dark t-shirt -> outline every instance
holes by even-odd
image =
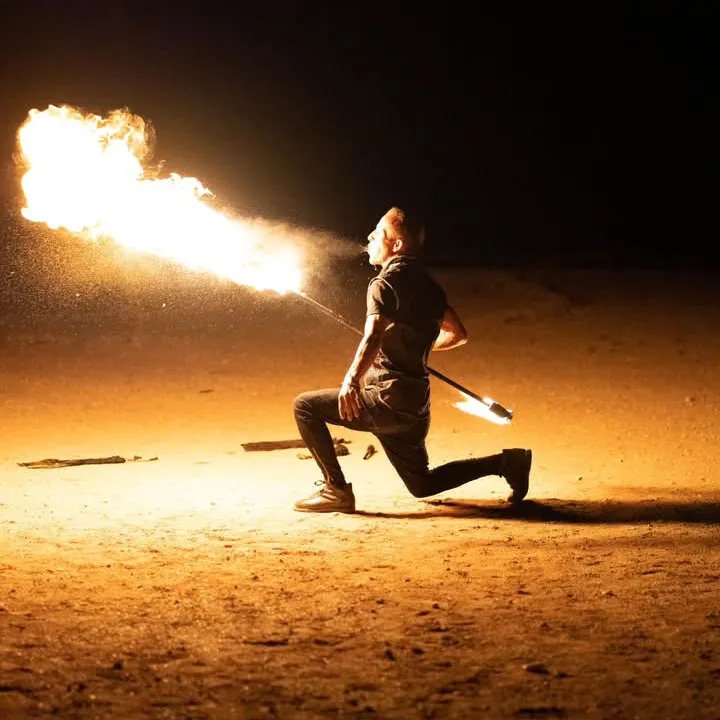
[[[392,259],[369,284],[367,295],[367,314],[381,314],[392,322],[384,334],[381,347],[371,368],[366,375],[366,386],[376,391],[380,401],[401,412],[425,418],[429,412],[429,384],[427,361],[432,345],[438,335],[447,305],[445,291],[427,272],[418,259],[410,256],[400,256]]]

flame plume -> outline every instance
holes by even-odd
[[[106,237],[130,249],[150,253],[184,265],[190,269],[209,271],[239,284],[281,292],[299,292],[301,283],[300,259],[295,248],[269,249],[269,232],[251,223],[229,217],[207,203],[212,194],[198,179],[172,174],[166,178],[148,177],[142,162],[149,156],[147,129],[143,119],[126,111],[117,110],[104,117],[84,113],[72,107],[51,105],[45,111],[31,110],[27,119],[18,132],[18,140],[27,171],[21,179],[27,205],[21,212],[27,220],[46,223],[52,229],[63,228],[95,239]]]

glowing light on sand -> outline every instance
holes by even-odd
[[[473,398],[461,392],[465,400],[454,403],[454,406],[462,411],[482,418],[494,423],[501,425],[507,425],[511,422],[509,418],[499,416],[492,412],[490,408],[494,401],[490,398],[482,398],[483,402]]]
[[[196,179],[173,174],[166,178],[152,177],[143,164],[149,156],[147,128],[143,119],[126,111],[114,111],[106,117],[83,113],[72,107],[51,105],[44,111],[32,110],[18,133],[18,140],[27,171],[21,181],[27,204],[22,213],[29,221],[46,223],[52,229],[62,228],[95,239],[106,237],[130,249],[153,254],[181,264],[193,270],[209,271],[239,284],[280,292],[299,291],[301,282],[300,257],[293,247],[276,247],[270,231],[249,221],[234,219],[212,207],[209,201],[213,194]]]

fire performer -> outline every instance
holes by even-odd
[[[294,404],[295,417],[300,433],[322,472],[321,489],[307,498],[295,503],[295,510],[306,512],[355,512],[355,500],[352,485],[346,482],[335,452],[328,423],[374,434],[409,491],[416,497],[428,497],[457,487],[484,476],[495,475],[504,477],[512,491],[508,501],[515,503],[522,501],[528,491],[532,452],[527,449],[505,449],[496,455],[455,461],[430,469],[426,444],[430,420],[430,387],[427,365],[429,351],[447,350],[467,343],[467,332],[459,316],[447,302],[444,290],[426,271],[418,258],[423,239],[422,226],[402,209],[393,206],[379,221],[368,237],[369,263],[382,269],[370,282],[367,293],[367,315],[362,339],[340,388],[306,392],[296,397]]]

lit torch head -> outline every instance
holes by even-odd
[[[480,417],[496,424],[507,425],[511,423],[513,414],[511,410],[504,407],[490,398],[482,398],[482,401],[462,393],[465,400],[455,403],[454,407],[473,415]]]

